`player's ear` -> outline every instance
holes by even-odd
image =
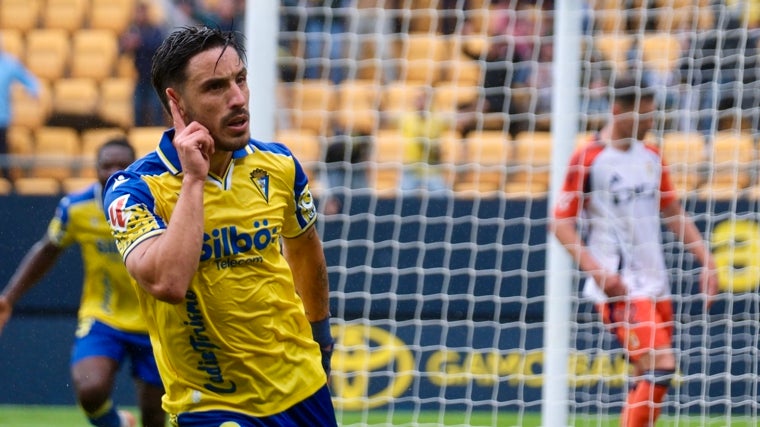
[[[165,89],[165,91],[166,95],[169,100],[174,102],[178,108],[180,113],[184,116],[185,114],[184,110],[180,102],[180,93],[173,88],[169,87]]]

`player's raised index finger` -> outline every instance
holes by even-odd
[[[178,107],[176,101],[170,98],[168,99],[169,103],[174,129],[175,127],[175,134],[181,132],[186,126]]]

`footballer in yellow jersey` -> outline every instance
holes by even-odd
[[[329,290],[325,258],[315,225],[317,214],[304,169],[284,145],[252,140],[249,127],[247,72],[243,43],[236,33],[200,26],[177,29],[166,38],[153,57],[152,82],[175,126],[164,133],[156,150],[111,177],[105,187],[104,206],[117,246],[138,289],[138,299],[146,320],[166,392],[162,402],[174,425],[182,427],[253,426],[337,426],[327,381],[333,342],[329,327]]]
[[[92,425],[99,427],[120,427],[134,425],[134,416],[124,411],[118,411],[110,398],[118,369],[127,359],[131,359],[132,375],[137,382],[144,427],[163,427],[167,418],[160,405],[163,388],[151,347],[146,323],[139,309],[136,292],[111,235],[110,227],[103,216],[102,195],[103,184],[113,172],[126,168],[135,158],[134,150],[124,138],[107,141],[99,150],[96,167],[99,181],[80,191],[69,194],[62,198],[43,238],[29,250],[0,297],[0,329],[10,317],[12,305],[47,272],[66,248],[75,244],[79,245],[83,264],[83,285],[78,317],[78,327],[71,357],[71,373],[78,401]]]
[[[145,322],[140,312],[136,296],[129,276],[113,241],[108,223],[103,218],[101,184],[95,183],[82,191],[68,195],[61,199],[47,230],[47,236],[54,245],[65,248],[75,243],[79,245],[83,264],[83,286],[78,316],[80,320],[80,333],[84,333],[93,320],[97,320],[122,331],[147,333]]]

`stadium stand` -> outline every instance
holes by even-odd
[[[62,127],[42,126],[33,131],[34,143],[34,161],[31,168],[30,175],[34,177],[46,177],[56,179],[60,181],[74,175],[75,161],[80,157],[80,139],[79,134],[74,128]]]
[[[135,7],[135,0],[91,0],[89,19],[89,26],[93,29],[100,29],[109,30],[115,34],[122,34],[129,26],[133,11]]]
[[[15,29],[0,29],[0,49],[5,53],[13,56],[19,60],[23,60],[24,48],[25,50],[23,35],[22,31]]]
[[[39,16],[41,4],[41,0],[3,0],[0,4],[0,27],[4,30],[18,30],[24,32],[31,30],[37,27],[39,23]]]
[[[42,27],[50,29],[61,29],[66,31],[70,34],[74,33],[79,30],[84,26],[87,9],[89,5],[89,0],[45,0],[43,4],[41,13],[42,21]]]
[[[52,96],[50,84],[44,80],[40,82],[40,94],[38,98],[34,98],[21,85],[14,85],[11,89],[12,124],[16,125],[25,126],[31,128],[35,128],[44,125],[50,117],[52,113]]]
[[[133,96],[135,83],[133,79],[121,77],[105,78],[100,84],[100,97],[98,105],[98,114],[104,121],[113,123],[125,129],[131,128],[134,124],[134,113]]]
[[[61,191],[61,184],[58,179],[47,177],[24,177],[14,180],[14,190],[16,194],[28,196],[40,196],[47,195],[52,196],[59,195]]]
[[[60,78],[53,82],[53,114],[57,115],[92,116],[97,109],[100,95],[97,83],[94,79],[88,78]]]
[[[39,78],[46,79],[52,81],[65,77],[68,70],[71,46],[69,35],[65,30],[57,28],[36,28],[26,32],[26,40],[25,63],[29,70]]]
[[[104,29],[81,29],[72,34],[72,54],[70,68],[70,78],[91,78],[99,82],[113,75],[119,52],[118,39],[114,32]]]

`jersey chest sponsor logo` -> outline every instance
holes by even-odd
[[[656,197],[658,188],[656,183],[649,181],[644,181],[636,183],[626,182],[618,173],[613,173],[610,178],[608,186],[613,205],[621,205],[630,203],[636,200],[651,199]]]
[[[278,231],[276,227],[269,229],[269,221],[265,219],[263,220],[255,220],[252,224],[254,230],[250,231],[239,230],[237,226],[227,226],[214,229],[204,234],[203,239],[204,241],[200,260],[205,261],[213,259],[220,259],[245,254],[255,249],[259,251],[263,250],[269,246],[276,237]]]

